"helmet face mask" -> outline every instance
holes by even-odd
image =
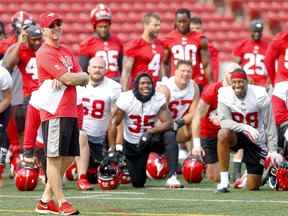
[[[32,24],[35,24],[35,22],[32,16],[28,13],[24,11],[19,11],[13,15],[11,19],[12,27],[14,31],[18,34],[20,33],[22,28],[24,29],[27,25],[28,26]]]
[[[120,182],[121,171],[114,153],[112,152],[108,152],[108,153],[104,158],[100,165],[98,166],[97,171],[97,179],[100,189],[105,190],[110,190],[115,189],[119,186]]]

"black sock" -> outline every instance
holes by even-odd
[[[240,162],[233,162],[233,174],[232,178],[234,182],[236,179],[241,177],[241,167],[242,163]]]

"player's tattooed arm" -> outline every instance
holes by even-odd
[[[206,38],[202,38],[200,44],[200,53],[203,66],[203,71],[204,69],[205,76],[209,83],[211,83],[213,82],[213,78],[211,65],[211,61],[210,54],[208,48],[208,40]]]
[[[158,116],[160,120],[159,124],[155,124],[154,128],[148,129],[148,132],[153,134],[155,133],[159,133],[170,130],[173,126],[173,120],[171,115],[167,106],[167,104],[164,104],[161,108],[158,114]]]
[[[123,58],[123,64],[121,78],[120,82],[122,87],[123,92],[124,91],[127,91],[129,86],[128,87],[129,79],[134,63],[134,58],[125,56]]]

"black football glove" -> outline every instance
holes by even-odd
[[[152,137],[152,133],[148,132],[144,132],[142,136],[141,136],[138,144],[138,148],[142,148],[147,146],[151,143]]]
[[[185,125],[185,122],[183,118],[181,118],[179,119],[174,121],[173,124],[173,130],[176,131]]]

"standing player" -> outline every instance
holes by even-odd
[[[45,147],[45,154],[47,162],[47,182],[41,199],[37,203],[35,211],[39,213],[57,213],[67,215],[71,215],[80,213],[65,198],[62,189],[62,177],[68,165],[70,164],[74,156],[79,156],[79,132],[77,122],[76,90],[75,85],[86,85],[88,82],[88,75],[84,72],[79,72],[81,69],[70,49],[62,45],[60,42],[62,31],[62,20],[59,15],[52,13],[44,13],[40,15],[39,22],[42,29],[44,42],[36,54],[36,60],[39,78],[41,85],[40,89],[41,101],[39,101],[41,122]],[[51,84],[53,79],[56,79],[66,85],[56,92]],[[54,193],[57,203],[51,199]]]
[[[144,187],[146,180],[146,167],[148,156],[151,151],[155,151],[159,153],[166,153],[170,170],[168,176],[169,177],[166,182],[166,186],[175,188],[182,187],[176,176],[176,173],[178,157],[178,149],[176,141],[176,136],[174,132],[170,130],[173,121],[166,105],[166,99],[164,95],[159,93],[155,93],[155,89],[152,78],[146,73],[142,73],[137,76],[135,80],[133,90],[128,91],[121,93],[116,103],[116,110],[110,125],[108,133],[110,147],[116,144],[116,133],[117,127],[123,120],[124,136],[124,141],[123,146],[125,157],[126,155],[128,169],[130,174],[133,187]],[[159,122],[156,123],[157,120],[161,120]]]
[[[193,141],[193,145],[192,154],[195,155],[202,156],[206,164],[206,175],[208,179],[214,182],[219,182],[219,166],[217,154],[217,134],[220,128],[219,121],[217,115],[217,99],[218,91],[222,86],[226,86],[231,84],[230,77],[230,73],[241,66],[235,63],[230,63],[232,64],[228,64],[224,71],[224,80],[213,83],[206,86],[201,94],[201,97],[195,111],[192,126]]]
[[[91,188],[91,186],[87,179],[86,172],[87,174],[87,167],[96,168],[103,158],[103,150],[107,147],[106,142],[106,136],[113,105],[120,94],[121,90],[120,84],[105,76],[106,70],[106,61],[99,57],[93,57],[89,62],[88,70],[89,76],[89,82],[87,86],[77,88],[77,99],[82,102],[84,114],[82,127],[88,137],[88,142],[85,142],[85,135],[80,131],[80,153],[78,168],[79,178],[76,183],[77,188],[80,190],[87,190]]]
[[[231,86],[223,87],[219,89],[218,98],[218,103],[217,112],[219,116],[221,129],[218,133],[218,140],[217,147],[220,171],[220,182],[217,186],[217,192],[229,192],[229,179],[228,174],[230,149],[233,151],[243,148],[243,161],[246,165],[248,175],[247,176],[247,184],[248,190],[258,190],[261,184],[261,180],[263,172],[263,164],[264,160],[267,155],[267,150],[269,150],[269,154],[274,164],[280,161],[282,157],[277,152],[277,133],[273,115],[272,114],[272,108],[270,98],[266,92],[265,88],[253,85],[248,85],[248,79],[244,70],[240,69],[236,69],[231,74]]]
[[[22,120],[25,125],[24,132],[23,148],[24,150],[24,158],[26,159],[33,156],[37,134],[38,129],[40,125],[40,116],[39,111],[36,107],[31,104],[30,99],[33,92],[38,89],[38,75],[36,63],[36,52],[41,45],[42,41],[42,34],[40,28],[33,24],[29,24],[24,27],[19,35],[19,39],[16,43],[9,47],[3,59],[3,66],[12,71],[14,67],[17,66],[22,76],[23,89],[24,97],[24,102],[22,107],[22,112],[23,116]]]
[[[103,58],[106,61],[107,73],[104,75],[115,80],[119,82],[120,80],[120,74],[122,65],[123,47],[122,43],[117,36],[111,34],[110,30],[112,19],[112,15],[111,11],[108,7],[103,4],[100,4],[90,12],[90,19],[93,26],[94,34],[85,40],[80,44],[80,48],[79,55],[80,53],[79,61],[83,71],[87,71],[89,59],[95,56]]]
[[[3,179],[3,174],[5,165],[5,161],[9,146],[9,144],[6,132],[7,123],[8,123],[10,105],[12,98],[12,91],[11,93],[12,85],[12,79],[9,73],[4,67],[0,66],[0,118],[0,136],[1,140],[0,145],[0,188],[2,187],[4,182]]]
[[[10,150],[12,154],[12,157],[18,157],[20,147],[18,130],[22,133],[24,128],[23,126],[21,116],[23,116],[20,108],[20,112],[18,112],[18,107],[23,103],[22,82],[21,76],[18,68],[16,67],[10,70],[13,82],[12,89],[12,101],[11,103],[12,107],[10,111],[9,121],[7,128],[7,132],[10,145]],[[12,44],[16,43],[18,39],[20,39],[19,35],[23,26],[29,25],[34,23],[33,17],[28,13],[24,11],[18,11],[11,17],[11,21],[13,33],[6,38],[0,41],[0,58],[2,58],[7,50]],[[16,126],[16,119],[18,116],[19,113],[20,119],[18,120]]]
[[[251,84],[258,85],[265,87],[268,87],[269,81],[266,69],[264,62],[265,54],[268,47],[268,43],[262,39],[263,28],[264,26],[262,20],[253,20],[250,25],[251,39],[247,39],[240,42],[238,46],[233,50],[234,61],[240,65],[246,73]]]
[[[217,82],[219,78],[219,61],[218,57],[219,51],[213,44],[209,39],[208,44],[208,48],[211,60],[211,64],[212,76],[213,82]],[[194,16],[192,16],[190,22],[190,28],[191,32],[203,33],[202,21],[200,17]],[[204,70],[203,69],[203,65],[201,63],[201,70]],[[203,74],[205,73],[202,71],[202,75]]]
[[[276,85],[278,82],[287,81],[288,79],[288,32],[281,32],[276,35],[273,39],[268,48],[265,57],[265,63],[269,77],[272,83],[272,84]]]
[[[162,43],[157,37],[158,37],[160,30],[160,18],[158,14],[154,13],[146,13],[143,18],[143,24],[144,30],[141,38],[130,41],[125,47],[124,53],[122,74],[121,75],[121,85],[123,90],[128,90],[131,85],[134,81],[137,75],[145,70],[153,79],[154,83],[164,76],[164,69],[162,63],[164,51]]]
[[[164,61],[167,66],[168,64],[170,68],[170,75],[174,75],[175,70],[178,60],[182,60],[191,61],[193,69],[192,78],[199,86],[200,90],[208,83],[213,81],[210,62],[210,57],[208,49],[208,41],[201,33],[191,32],[190,27],[191,16],[189,9],[179,9],[176,11],[175,24],[175,29],[167,35],[163,42],[165,47],[165,54]],[[201,62],[203,67],[203,70],[201,70]],[[201,73],[204,72],[204,74]]]
[[[192,75],[192,67],[190,61],[179,60],[176,66],[175,76],[169,78],[168,80],[164,81],[158,86],[157,91],[162,92],[166,96],[167,100],[168,107],[172,115],[174,122],[174,128],[177,133],[177,143],[183,143],[191,140],[191,126],[193,115],[199,99],[199,89],[197,84],[191,79]]]

